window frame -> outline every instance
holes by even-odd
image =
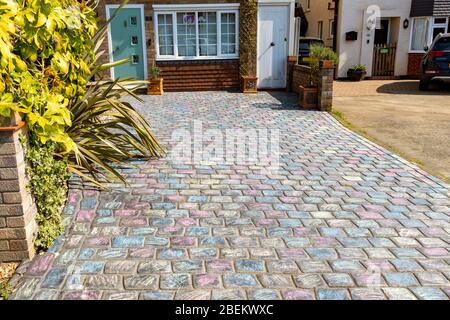
[[[412,47],[412,42],[415,23],[416,19],[427,19],[428,25],[426,44],[428,47],[432,44],[434,40],[433,35],[435,27],[436,28],[445,28],[446,32],[450,32],[450,17],[443,17],[424,16],[420,17],[415,17],[412,19],[412,23],[411,27],[410,36],[409,53],[425,53],[425,50],[421,49],[422,50],[413,50]],[[435,23],[435,18],[445,18],[447,22],[443,23]]]
[[[156,60],[159,61],[186,60],[204,60],[235,59],[239,58],[239,9],[217,8],[200,7],[192,6],[192,8],[186,7],[178,9],[164,10],[154,10],[154,24],[155,42]],[[177,13],[181,13],[183,12],[191,12],[195,13],[196,45],[196,56],[178,56],[178,46]],[[202,12],[209,13],[216,13],[217,33],[217,55],[211,56],[200,56],[199,33],[198,14]],[[221,19],[223,13],[235,13],[235,22],[236,28],[235,32],[236,50],[235,54],[222,54],[221,41],[222,36],[221,29]],[[173,37],[174,55],[160,55],[159,40],[158,19],[159,15],[172,15],[173,31]]]
[[[329,38],[334,38],[335,34],[335,30],[336,28],[334,26],[335,21],[334,19],[330,19],[329,22]]]
[[[324,28],[323,30],[324,24],[325,23],[321,20],[319,21],[318,22],[318,35],[317,37],[323,40],[324,40],[323,34]]]

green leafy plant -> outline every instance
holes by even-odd
[[[69,100],[84,95],[88,77],[91,72],[85,60],[93,54],[93,37],[97,29],[95,12],[92,1],[79,0],[0,0],[0,116],[8,117],[13,110],[22,113],[30,131],[34,133],[34,137],[44,144],[48,141],[59,143],[59,148],[69,152],[74,149],[75,145],[66,132],[66,128],[71,125],[71,116],[68,108]]]
[[[313,60],[310,65],[311,68],[314,73],[319,72],[320,62],[321,61],[329,60],[334,62],[334,64],[338,64],[339,60],[339,58],[337,54],[331,49],[320,44],[314,44],[310,46],[310,56]]]
[[[95,0],[0,0],[0,116],[9,117],[12,111],[21,113],[29,128],[28,143],[25,154],[30,181],[29,188],[34,197],[38,211],[36,219],[39,226],[38,236],[35,245],[38,250],[47,249],[63,229],[60,214],[66,200],[67,181],[71,173],[75,173],[103,188],[101,181],[113,179],[127,183],[115,166],[133,157],[159,157],[165,152],[151,133],[148,122],[129,103],[122,100],[126,95],[140,100],[135,93],[137,89],[145,86],[148,82],[129,79],[110,80],[103,78],[104,71],[128,61],[128,59],[100,65],[97,59],[104,54],[100,49],[106,37],[108,23],[99,30],[96,23]],[[110,19],[115,17],[126,1],[115,12]]]
[[[153,66],[150,71],[151,79],[154,80],[158,79],[159,76],[161,72],[160,68],[156,66]]]
[[[366,72],[367,70],[366,66],[364,65],[358,64],[351,66],[349,70],[355,72],[355,71],[362,72]]]
[[[12,288],[8,282],[6,281],[0,283],[0,298],[5,299],[3,300],[8,300],[10,295],[12,292]]]
[[[48,249],[53,242],[63,232],[63,227],[60,213],[66,201],[67,193],[68,189],[67,184],[70,174],[67,169],[68,165],[66,158],[59,159],[54,156],[56,143],[38,144],[31,147],[26,144],[25,139],[21,139],[25,150],[25,155],[27,163],[26,172],[29,179],[29,188],[34,198],[38,212],[35,219],[39,227],[38,234],[35,241],[35,246],[38,251]]]

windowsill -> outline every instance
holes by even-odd
[[[411,50],[407,53],[412,54],[425,54],[426,52],[422,50],[423,51],[418,50],[418,51]]]
[[[239,56],[219,56],[217,57],[158,57],[157,56],[156,61],[195,61],[214,60],[235,60],[239,59]]]

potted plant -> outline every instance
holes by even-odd
[[[241,92],[244,93],[257,93],[257,82],[258,78],[253,76],[242,76],[241,79]]]
[[[148,87],[147,94],[150,95],[161,95],[164,93],[163,88],[163,78],[159,77],[161,70],[157,66],[153,66],[150,71],[150,78],[148,82]]]
[[[299,105],[304,109],[318,109],[318,97],[319,93],[318,91],[317,80],[315,84],[314,79],[320,78],[320,71],[322,68],[327,69],[334,68],[339,60],[337,55],[334,51],[329,48],[319,44],[315,44],[310,46],[310,68],[308,84],[299,86]]]
[[[314,44],[310,46],[310,58],[311,62],[310,66],[313,73],[318,73],[321,68],[327,69],[334,68],[339,62],[339,58],[337,54],[333,50],[328,47],[326,47],[321,44]]]
[[[348,70],[347,74],[348,78],[353,81],[359,81],[363,80],[367,73],[366,68],[366,66],[358,64],[353,66]]]

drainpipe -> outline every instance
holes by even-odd
[[[337,52],[338,31],[339,15],[339,10],[340,0],[332,0],[335,2],[334,15],[335,28],[334,32],[333,43],[333,51],[336,52]],[[338,68],[336,67],[334,71],[334,78],[337,79],[337,72]]]

